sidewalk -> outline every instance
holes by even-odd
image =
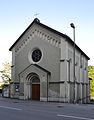
[[[26,105],[30,106],[28,105],[32,106],[33,105],[38,106],[42,105],[40,106],[47,106],[60,108],[67,107],[71,107],[75,109],[75,108],[80,109],[80,108],[85,109],[91,110],[92,108],[94,111],[94,104],[77,104],[67,103],[53,102],[46,102],[36,101],[26,100],[22,100],[10,98],[5,98],[1,96],[0,97],[0,101],[12,103],[20,103],[22,106],[23,104]]]

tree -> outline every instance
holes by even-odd
[[[1,71],[0,71],[2,79],[5,83],[10,83],[11,81],[11,64],[7,62],[5,62],[4,64],[3,62],[3,67]]]
[[[90,92],[91,98],[93,98],[94,100],[94,66],[88,66],[88,74],[89,78],[93,79],[91,80],[90,81]]]

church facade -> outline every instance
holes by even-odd
[[[89,58],[76,44],[75,47],[75,81],[74,83],[73,74],[73,47],[74,43],[71,39],[71,38],[66,35],[55,30],[43,24],[36,18],[21,35],[16,41],[10,48],[9,50],[12,51],[12,64],[11,69],[13,84],[12,88],[13,88],[11,95],[12,98],[17,98],[27,100],[51,101],[69,102],[74,102],[75,99],[76,101],[77,102],[82,102],[86,103],[89,102],[89,90],[90,88],[88,76],[88,62]]]

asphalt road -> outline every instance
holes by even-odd
[[[94,105],[86,104],[77,104],[73,105],[75,104],[59,103],[52,103],[48,102],[50,103],[44,102],[38,102],[32,101],[34,102],[28,101],[18,100],[14,99],[2,98],[0,98],[0,120],[94,120]]]

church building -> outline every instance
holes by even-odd
[[[21,35],[14,43],[10,48],[9,50],[12,51],[12,63],[11,70],[13,83],[12,88],[13,89],[11,95],[12,98],[15,98],[27,100],[50,101],[68,102],[68,103],[77,102],[84,103],[88,103],[89,101],[90,87],[88,76],[88,60],[90,59],[75,43],[75,80],[74,82],[73,73],[73,49],[74,43],[71,38],[64,34],[60,32],[55,30],[48,26],[41,23],[39,19],[35,18],[34,20]]]

